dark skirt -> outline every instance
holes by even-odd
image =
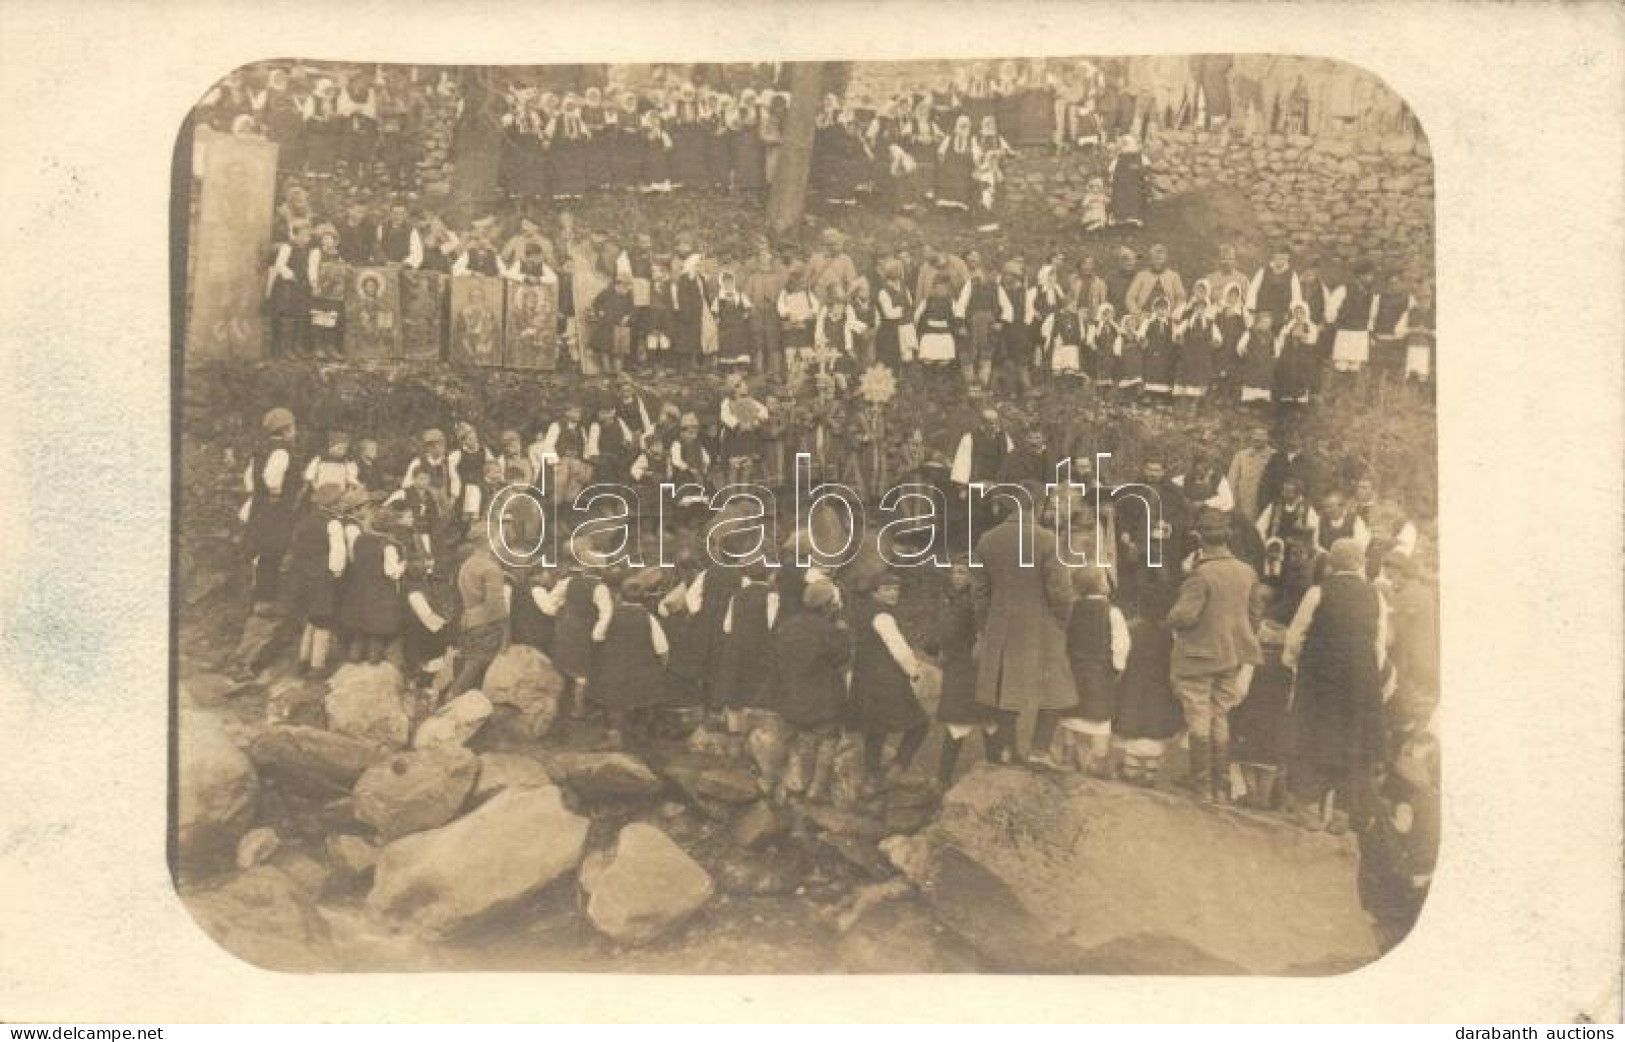
[[[671,170],[673,182],[689,188],[703,187],[708,179],[706,128],[698,125],[678,125],[669,130],[672,141]]]
[[[1230,714],[1233,759],[1239,763],[1266,766],[1283,766],[1290,756],[1292,743],[1292,725],[1290,710],[1293,676],[1281,663],[1280,645],[1264,644],[1262,662],[1256,666],[1247,696]]]
[[[905,732],[928,722],[928,718],[915,695],[907,678],[894,666],[889,669],[882,665],[872,673],[855,669],[851,681],[851,706],[857,728],[865,734],[879,734]]]
[[[289,571],[284,584],[290,618],[322,627],[330,626],[334,622],[338,604],[338,582],[327,569],[325,561],[310,563],[301,562],[296,559]]]
[[[738,136],[737,131],[729,130],[718,131],[712,130],[706,134],[706,154],[708,178],[711,185],[725,188],[731,185],[734,150],[733,140]]]
[[[559,138],[555,140],[551,148],[551,191],[554,198],[583,196],[588,188],[588,141],[584,139]]]
[[[1110,663],[1097,657],[1074,656],[1071,660],[1071,669],[1079,705],[1065,713],[1068,717],[1097,722],[1111,722],[1117,711],[1117,688]]]
[[[988,710],[975,700],[977,673],[971,647],[967,645],[961,648],[947,648],[943,659],[940,697],[937,710],[937,720],[943,724],[978,725],[988,721]]]
[[[1113,724],[1114,734],[1125,739],[1145,739],[1168,740],[1179,734],[1184,728],[1183,712],[1172,690],[1170,675],[1173,642],[1171,631],[1155,619],[1138,619],[1130,623],[1131,648],[1126,668],[1117,685],[1117,702]]]
[[[596,613],[589,606],[589,612],[572,611],[567,608],[561,612],[556,624],[555,631],[553,663],[560,673],[569,678],[578,679],[586,676],[592,662],[593,643],[591,633]]]
[[[393,638],[399,633],[401,607],[400,596],[396,583],[380,574],[358,574],[347,577],[343,585],[339,614],[342,625],[351,632],[377,638]]]
[[[969,154],[960,154],[950,150],[937,166],[935,199],[940,203],[955,203],[969,207],[974,195],[972,160]]]
[[[623,128],[616,133],[613,139],[612,183],[617,187],[627,188],[646,183],[644,167],[645,138],[642,132],[636,129],[628,130]]]
[[[731,162],[734,189],[742,191],[758,191],[765,187],[765,148],[757,128],[753,126],[742,128],[730,138],[732,151]]]

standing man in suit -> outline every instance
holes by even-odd
[[[1014,510],[976,542],[972,574],[978,638],[975,702],[996,714],[997,729],[991,740],[998,754],[989,754],[990,762],[1025,760],[1029,751],[1041,762],[1048,762],[1048,748],[1062,712],[1077,704],[1065,634],[1074,596],[1070,574],[1056,552],[1057,535],[1037,522],[1045,502],[1043,485],[1022,485],[1030,504]]]
[[[1261,657],[1253,614],[1257,577],[1253,568],[1233,556],[1228,545],[1231,532],[1230,519],[1218,510],[1204,510],[1197,527],[1200,549],[1195,565],[1182,584],[1178,598],[1166,620],[1174,635],[1171,669],[1172,686],[1183,707],[1190,736],[1190,771],[1187,783],[1202,800],[1224,800],[1228,791],[1229,745],[1228,713],[1246,697],[1246,680]]]

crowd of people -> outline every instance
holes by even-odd
[[[343,660],[397,659],[435,705],[474,688],[504,646],[538,647],[566,679],[573,714],[601,717],[607,746],[637,746],[673,720],[737,731],[765,715],[791,734],[793,754],[763,782],[778,800],[827,800],[841,736],[858,736],[871,791],[908,779],[934,718],[943,733],[935,785],[951,785],[966,741],[980,734],[984,758],[1155,785],[1173,747],[1188,750],[1182,783],[1203,799],[1284,811],[1307,828],[1356,828],[1371,851],[1372,897],[1398,923],[1419,909],[1436,843],[1437,760],[1428,725],[1438,696],[1434,604],[1416,521],[1367,468],[1335,470],[1304,442],[1302,418],[1314,399],[1383,384],[1429,387],[1434,371],[1431,295],[1364,260],[1342,271],[1284,249],[1245,269],[1234,246],[1217,245],[1210,270],[1175,271],[1164,246],[1036,257],[953,252],[917,239],[856,257],[833,227],[807,252],[759,239],[752,256],[711,256],[693,236],[619,242],[580,230],[567,210],[552,230],[526,202],[601,190],[760,189],[770,178],[786,97],[771,85],[720,91],[677,85],[559,97],[517,81],[508,95],[502,184],[519,201],[506,228],[489,216],[454,231],[434,209],[396,200],[381,214],[355,197],[331,206],[307,127],[299,181],[285,182],[265,284],[273,357],[343,356],[345,311],[321,278],[327,264],[495,278],[554,292],[563,369],[610,382],[523,428],[496,429],[475,415],[425,431],[408,450],[336,429],[310,444],[286,407],[269,411],[246,474],[242,515],[256,618],[274,622],[276,639],[239,648],[240,675],[256,676],[297,643],[297,668],[323,676]],[[991,225],[1004,126],[1051,136],[1059,147],[1105,145],[1154,121],[1215,126],[1239,111],[1211,78],[1176,106],[1111,89],[1121,75],[1088,63],[1024,80],[1021,66],[863,108],[831,96],[820,119],[814,188],[835,203],[869,191],[898,205],[961,205]],[[1194,409],[1213,396],[1256,406],[1257,423],[1230,459],[1210,447],[1151,447],[1129,498],[1114,497],[1087,444],[1064,444],[987,406],[950,454],[932,452],[918,417],[900,418],[891,404],[900,382],[960,382],[976,402],[1069,384],[1112,399]],[[708,496],[724,486],[755,484],[785,504],[801,454],[810,480],[873,510],[904,486],[928,489],[950,508],[922,531],[932,568],[719,561],[699,550],[718,521]],[[590,537],[577,494],[597,482],[632,490],[646,536],[668,483],[686,487],[672,525],[685,549],[670,567],[631,568]],[[1084,208],[1102,224],[1139,221],[1145,178],[1130,136]],[[721,400],[656,400],[643,376],[714,373]],[[333,111],[384,108],[395,72],[343,86]],[[302,111],[292,72],[273,68],[252,112]],[[517,562],[497,546],[535,547],[541,531],[563,534],[569,553]],[[999,510],[973,493],[989,483],[1022,490],[1033,511]],[[339,136],[336,151],[380,177],[379,147]],[[1271,124],[1302,130],[1293,91],[1276,92]],[[902,602],[928,588],[937,616],[922,626]],[[445,73],[404,82],[450,97],[457,84]],[[929,661],[941,672],[934,708],[919,698]],[[1053,553],[1058,542],[1088,547],[1087,564]],[[491,511],[500,489],[538,490]],[[1046,488],[1064,462],[1077,486]],[[820,523],[791,513],[784,531]]]
[[[640,710],[676,704],[726,714],[733,727],[744,709],[771,710],[808,734],[816,752],[848,726],[865,735],[877,784],[887,735],[901,734],[892,773],[907,772],[928,724],[911,691],[925,643],[942,663],[940,783],[951,782],[960,742],[982,730],[990,761],[1025,760],[1154,782],[1167,747],[1188,732],[1192,783],[1207,797],[1276,806],[1276,776],[1289,767],[1301,820],[1318,827],[1333,823],[1333,790],[1358,814],[1365,770],[1390,761],[1392,740],[1426,724],[1437,692],[1430,595],[1418,566],[1418,526],[1366,473],[1333,475],[1290,426],[1278,438],[1261,424],[1227,464],[1200,455],[1186,468],[1153,450],[1134,488],[1155,494],[1119,499],[1103,481],[1084,445],[1054,452],[1036,428],[1016,439],[992,408],[964,435],[946,473],[866,474],[864,453],[849,457],[850,470],[815,474],[818,485],[847,476],[861,482],[845,492],[873,508],[887,490],[915,481],[933,486],[969,526],[977,564],[949,551],[936,558],[948,578],[942,618],[928,641],[911,648],[894,617],[901,581],[895,571],[798,568],[788,559],[737,566],[685,552],[672,568],[629,569],[608,560],[599,543],[577,537],[551,566],[516,564],[495,547],[536,547],[544,524],[579,534],[591,515],[574,509],[575,493],[597,482],[650,490],[660,483],[755,482],[786,503],[785,476],[753,469],[736,447],[756,434],[742,422],[759,408],[742,390],[723,403],[720,436],[670,403],[654,410],[628,382],[596,406],[590,423],[572,406],[527,446],[517,431],[500,432],[491,448],[473,424],[458,424],[452,449],[441,431],[429,430],[399,476],[383,472],[376,441],[331,431],[307,462],[291,411],[277,408],[263,418],[263,443],[245,471],[247,544],[256,601],[300,629],[299,664],[320,675],[337,665],[340,633],[350,658],[380,660],[398,639],[405,668],[425,683],[436,660],[454,651],[443,699],[477,686],[492,657],[509,641],[539,646],[572,683],[579,713],[593,705],[608,714],[615,743],[636,738]],[[994,483],[1027,489],[1036,511],[999,513],[969,492]],[[1053,552],[1058,527],[1079,533],[1088,565],[1070,566]],[[675,522],[692,537],[715,521],[702,495]],[[489,509],[499,488],[539,486],[549,495]],[[950,520],[928,538],[949,550],[961,544]],[[1064,460],[1077,487],[1046,490]],[[1037,553],[1017,554],[1019,539],[1038,540]]]
[[[343,355],[343,308],[321,276],[324,265],[394,265],[402,269],[488,276],[554,290],[565,365],[586,373],[708,369],[782,380],[793,366],[814,366],[846,384],[877,363],[898,376],[911,368],[957,368],[968,387],[1028,390],[1039,382],[1072,380],[1118,396],[1196,400],[1216,391],[1244,401],[1302,405],[1323,388],[1323,375],[1355,375],[1370,367],[1394,380],[1428,385],[1433,375],[1433,308],[1430,293],[1361,260],[1345,274],[1323,269],[1316,259],[1279,248],[1255,271],[1241,269],[1234,246],[1220,245],[1212,271],[1182,274],[1170,266],[1167,248],[1153,244],[1143,258],[1124,244],[1104,266],[1093,251],[1034,258],[970,250],[962,257],[930,244],[905,245],[856,260],[832,227],[805,256],[761,238],[752,257],[710,257],[690,235],[658,247],[649,233],[623,244],[581,233],[567,215],[551,237],[537,221],[522,217],[505,233],[491,217],[455,234],[431,211],[414,216],[403,203],[378,216],[356,203],[334,218],[317,212],[309,194],[296,186],[278,209],[278,238],[264,282],[273,357]]]
[[[881,161],[887,171],[898,158],[894,144],[917,163],[935,167],[962,116],[971,135],[981,134],[988,118],[1021,145],[1100,145],[1159,127],[1216,129],[1235,124],[1246,133],[1325,134],[1404,130],[1414,122],[1400,99],[1358,68],[1327,60],[1277,56],[1204,55],[1189,57],[1012,60],[972,63],[932,76],[925,65],[906,85],[888,91],[840,90],[822,98],[819,122],[829,170]],[[611,68],[574,67],[505,77],[500,119],[508,140],[506,185],[516,194],[549,197],[612,187],[759,187],[768,180],[788,107],[787,74],[779,65],[642,67],[632,79]],[[220,132],[259,133],[279,142],[287,175],[344,176],[359,183],[416,184],[417,135],[426,112],[439,107],[460,116],[466,92],[454,69],[418,66],[361,66],[271,62],[238,69],[210,90],[197,107],[202,120]]]

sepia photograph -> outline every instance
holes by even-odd
[[[1364,0],[1360,3],[887,0],[429,2],[425,0],[0,3],[0,240],[0,799],[0,1034],[58,1042],[226,1039],[294,1024],[310,1035],[574,1037],[670,1025],[713,1041],[773,1026],[871,1024],[936,1038],[1011,1023],[1054,1035],[1282,1037],[1321,1025],[1387,1024],[1404,1038],[1607,1042],[1625,1023],[1625,393],[1625,8],[1602,1]]]
[[[1402,943],[1425,909],[1441,841],[1441,685],[1436,380],[1450,381],[1462,356],[1448,328],[1437,358],[1434,168],[1428,135],[1404,98],[1357,64],[1293,53],[597,65],[414,65],[280,58],[232,69],[200,97],[179,129],[171,205],[176,342],[171,864],[185,909],[223,949],[258,967],[291,971],[502,970],[733,974],[994,973],[1329,976],[1365,967]]]

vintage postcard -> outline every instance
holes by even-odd
[[[342,36],[191,63],[141,162],[170,194],[111,235],[139,237],[156,319],[117,351],[165,374],[127,392],[152,427],[129,462],[173,483],[167,510],[123,510],[106,429],[92,442],[103,463],[62,477],[158,553],[141,634],[161,668],[139,682],[157,795],[140,823],[174,930],[191,930],[186,957],[298,988],[374,987],[433,1017],[440,972],[628,975],[738,994],[817,974],[956,991],[993,979],[1101,990],[1118,1018],[1149,988],[1247,1001],[1243,1019],[1476,1019],[1468,966],[1486,955],[1446,922],[1540,916],[1539,900],[1572,901],[1537,931],[1545,960],[1566,937],[1603,964],[1548,969],[1523,1006],[1483,997],[1485,1014],[1540,1022],[1617,1016],[1619,835],[1618,637],[1562,618],[1555,545],[1516,539],[1594,520],[1591,577],[1616,622],[1618,410],[1618,361],[1599,338],[1618,330],[1619,169],[1618,14],[1576,6],[1573,26],[1511,5],[1504,19],[1548,32],[1566,71],[1518,149],[1542,150],[1583,98],[1599,160],[1526,211],[1495,165],[1538,160],[1489,150],[1465,124],[1486,106],[1413,67],[1449,28],[1493,39],[1483,10],[1392,3],[1359,10],[1359,46],[1338,47],[1330,10],[1289,9],[1298,31],[1246,39],[1242,5],[1181,10],[1216,32],[966,35],[988,9],[895,52],[790,47],[768,28],[718,46],[617,47],[600,33],[639,17],[617,7],[567,55]],[[1466,822],[1503,811],[1590,821],[1568,899],[1554,861],[1543,892],[1470,882],[1461,865],[1544,864],[1552,847],[1495,847]],[[1531,216],[1590,201],[1598,237],[1573,244],[1568,272],[1500,260]],[[37,598],[6,636],[37,655],[70,638],[67,601]],[[1604,424],[1496,462],[1482,431],[1525,440],[1570,404]],[[48,558],[92,596],[105,550],[35,509],[19,516],[81,544]],[[1574,723],[1603,721],[1583,807],[1559,808],[1578,773]],[[1599,660],[1571,699],[1519,655]],[[21,826],[0,863],[26,880],[55,841]],[[857,1005],[816,1013],[791,983],[770,1016],[864,1017]],[[23,398],[42,405],[58,368],[17,360]],[[1596,324],[1583,336],[1543,303],[1547,283]],[[37,496],[46,460],[23,435],[13,461]],[[18,734],[67,710],[36,694]],[[99,404],[115,391],[92,372],[65,377]],[[807,4],[807,18],[860,25],[857,11]],[[1571,35],[1585,19],[1611,27],[1588,52]],[[1571,508],[1574,466],[1605,475]],[[1393,17],[1395,62],[1381,62],[1382,14]],[[86,651],[72,667],[85,680],[111,668]],[[21,1012],[75,1017],[60,995]],[[1550,482],[1526,508],[1511,489]]]

